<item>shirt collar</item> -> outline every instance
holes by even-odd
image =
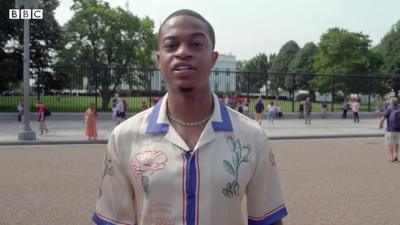
[[[152,134],[167,133],[169,129],[170,124],[166,114],[166,109],[167,109],[166,105],[168,94],[166,94],[163,98],[159,100],[157,104],[154,107],[151,113],[149,123],[146,129],[146,134]],[[223,104],[213,92],[214,112],[210,119],[211,121],[212,127],[214,131],[233,131],[233,127],[231,121],[228,110],[224,103]]]

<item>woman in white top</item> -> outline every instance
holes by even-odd
[[[268,106],[268,120],[269,124],[273,124],[274,118],[275,120],[276,113],[277,109],[276,111],[276,106],[275,106],[273,101],[272,100]]]

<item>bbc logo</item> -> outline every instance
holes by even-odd
[[[9,19],[43,19],[43,9],[9,9]]]

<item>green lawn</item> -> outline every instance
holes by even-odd
[[[40,98],[49,109],[53,112],[84,112],[88,106],[90,102],[95,102],[95,97],[91,96],[62,96],[58,100],[56,96],[40,96]],[[17,104],[22,100],[22,96],[0,96],[0,112],[15,112]],[[124,97],[128,104],[128,112],[139,112],[143,101],[149,106],[151,105],[149,97]],[[280,100],[278,101],[272,100],[276,103],[280,104],[283,112],[292,112],[292,102],[287,100]],[[37,100],[37,96],[30,96],[31,107],[31,111],[36,111],[35,104]],[[321,103],[316,101],[313,105],[313,112],[321,112]],[[250,99],[249,106],[249,111],[254,113],[254,106],[258,99]],[[99,96],[97,99],[97,105],[100,111],[110,111],[110,108],[102,109],[100,108],[102,104],[102,100]],[[342,112],[341,103],[334,103],[334,112]],[[361,111],[368,112],[368,103],[361,103]],[[298,112],[299,101],[294,101],[294,112]],[[271,100],[264,100],[264,105],[267,106]],[[375,111],[375,105],[371,103],[371,111]],[[328,103],[328,110],[331,111],[331,103]]]

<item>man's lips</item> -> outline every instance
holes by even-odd
[[[179,65],[175,65],[173,68],[173,71],[176,72],[188,72],[192,71],[196,69],[194,66],[186,64],[177,64]]]

